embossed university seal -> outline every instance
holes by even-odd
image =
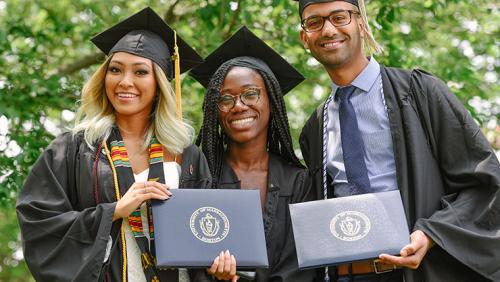
[[[220,210],[216,208],[212,207],[202,207],[193,212],[190,219],[190,228],[194,236],[198,239],[206,243],[217,243],[225,239],[229,232],[230,226],[229,221],[224,213]]]
[[[330,230],[333,235],[337,238],[344,241],[356,241],[366,236],[370,232],[371,224],[369,218],[363,213],[356,211],[345,211],[334,216],[330,222]]]

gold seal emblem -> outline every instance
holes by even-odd
[[[366,236],[369,232],[371,228],[371,224],[369,218],[363,213],[356,211],[346,211],[341,213],[340,213],[333,217],[330,223],[330,230],[333,235],[337,238],[344,241],[356,241],[361,239]]]
[[[224,213],[220,210],[216,208],[212,207],[202,207],[193,212],[190,219],[190,228],[194,236],[198,239],[206,243],[217,243],[225,239],[229,232],[230,226],[229,221]]]

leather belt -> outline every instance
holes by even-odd
[[[389,272],[401,268],[401,267],[391,264],[387,264],[383,263],[378,259],[373,260],[369,260],[354,262],[350,264],[343,264],[337,266],[337,272],[339,276],[354,274],[354,275],[358,274],[362,274],[375,273],[377,274]],[[352,265],[352,272],[349,271],[349,265]]]

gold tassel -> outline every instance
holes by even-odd
[[[177,37],[175,29],[174,31],[174,53],[172,57],[172,59],[174,62],[174,71],[175,87],[176,101],[176,105],[177,117],[182,120],[182,106],[181,91],[180,70],[180,57],[178,48],[177,43]]]

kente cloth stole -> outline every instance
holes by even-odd
[[[136,210],[128,217],[128,221],[134,236],[141,252],[141,257],[142,267],[147,281],[160,281],[156,264],[154,250],[154,230],[150,203],[146,201],[147,207],[147,215],[149,226],[150,241],[144,234],[141,216],[140,207]],[[108,144],[113,165],[115,169],[118,183],[121,195],[125,194],[129,188],[135,181],[133,173],[124,142],[120,134],[118,129],[114,128],[108,140]],[[154,181],[165,184],[163,166],[163,148],[154,137],[149,147],[149,168],[148,181]]]

